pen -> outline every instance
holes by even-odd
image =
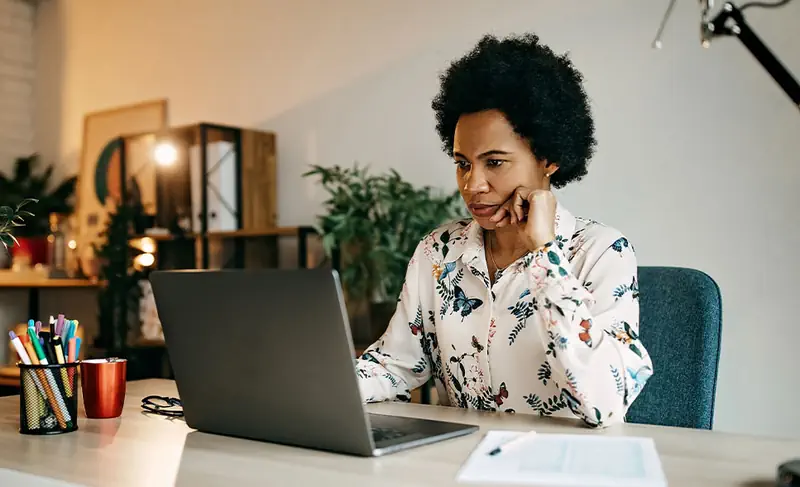
[[[530,431],[530,432],[522,434],[511,440],[503,444],[496,447],[487,453],[489,456],[493,456],[497,455],[501,453],[505,453],[517,447],[532,437],[536,435],[536,431]]]
[[[52,410],[55,414],[58,422],[62,428],[66,426],[66,421],[65,421],[60,408],[50,384],[44,372],[51,372],[47,370],[36,369],[34,371],[44,389],[44,394],[48,401]],[[34,344],[39,342],[30,335],[35,333],[34,328],[28,328],[28,335],[23,343],[28,356],[32,365],[38,365],[40,364]]]
[[[46,380],[45,389],[50,389],[53,396],[51,401],[57,405],[54,409],[57,419],[61,416],[59,423],[65,422],[71,426],[71,417],[66,407],[60,394],[60,390],[50,369],[45,369],[44,373]],[[49,365],[41,345],[36,338],[35,330],[29,326],[28,333],[31,337],[32,344],[41,365]],[[62,427],[66,427],[66,424],[62,424]]]
[[[30,365],[32,364],[31,359],[26,350],[20,338],[13,331],[9,331],[9,336],[14,347],[19,357],[23,364]],[[39,390],[43,395],[45,394],[44,389],[42,385],[39,381],[37,375],[32,376],[34,382]]]
[[[34,391],[28,392],[29,387],[27,382],[23,380],[23,386],[26,390],[25,392],[36,397],[37,407],[45,400],[46,394],[38,376],[34,372],[31,377],[35,387],[38,392]],[[31,361],[20,339],[13,331],[9,331],[9,337],[22,363],[30,365]],[[28,414],[28,410],[26,409],[26,416],[28,428],[33,430],[38,428],[39,418],[33,414]]]
[[[69,342],[74,334],[74,325],[72,321],[65,321],[62,337],[62,346],[68,347]]]
[[[57,317],[56,325],[55,330],[56,330],[56,334],[61,335],[63,339],[63,329],[65,325],[64,316],[63,314],[58,314]]]
[[[76,338],[70,338],[68,345],[68,362],[70,363],[75,362],[77,357],[76,352]]]
[[[63,352],[63,348],[61,342],[61,337],[57,335],[53,339],[53,346],[56,358],[58,364],[65,364],[65,357]],[[68,397],[72,397],[73,394],[70,377],[68,376],[68,372],[65,368],[61,368],[60,373],[65,392]]]

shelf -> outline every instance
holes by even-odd
[[[207,238],[249,238],[266,237],[289,236],[299,236],[317,232],[311,227],[277,227],[269,229],[242,230],[226,231],[209,231],[206,235]],[[183,239],[194,239],[201,238],[202,234],[192,233],[188,233],[181,236],[177,236],[170,234],[138,235],[131,238],[135,239],[148,237],[156,241],[167,241]]]
[[[0,272],[0,288],[85,288],[100,287],[100,282],[85,279],[69,278],[49,278],[45,276],[38,275],[37,273],[9,271],[4,270]]]

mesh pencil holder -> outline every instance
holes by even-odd
[[[78,429],[77,423],[79,370],[78,363],[43,365],[28,365],[19,363],[21,392],[20,397],[20,433],[36,435],[57,434],[70,432]]]

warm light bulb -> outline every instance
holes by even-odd
[[[77,248],[77,244],[76,240],[73,239],[68,241],[68,245],[69,249],[75,250]]]
[[[166,142],[160,142],[154,149],[153,156],[155,160],[159,165],[166,166],[172,165],[177,159],[178,155],[176,147],[172,143]]]
[[[156,247],[155,242],[152,238],[148,237],[143,237],[140,242],[140,247],[141,251],[145,252],[150,254],[155,253]]]
[[[134,262],[134,266],[140,268],[144,268],[149,267],[153,265],[155,261],[154,255],[150,253],[144,253],[135,257]]]

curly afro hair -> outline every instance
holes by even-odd
[[[595,149],[594,126],[587,96],[582,85],[583,78],[566,55],[557,55],[533,33],[520,36],[513,36],[500,40],[490,35],[483,37],[472,51],[454,62],[440,77],[441,87],[432,104],[437,123],[436,128],[443,143],[444,151],[452,155],[456,125],[461,115],[492,109],[501,111],[517,133],[529,142],[534,155],[538,158],[560,166],[551,178],[551,184],[557,189],[586,175],[587,167]]]

